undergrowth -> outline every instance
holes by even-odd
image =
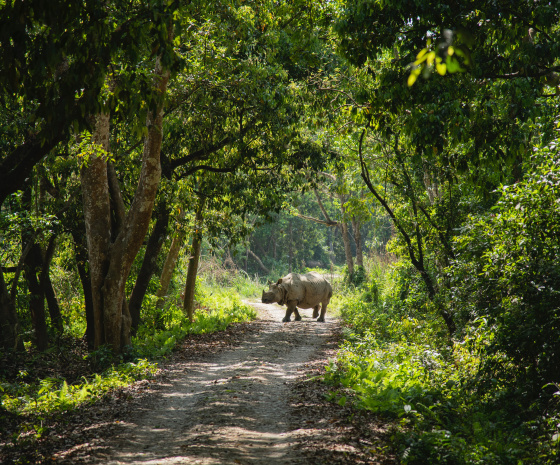
[[[373,411],[397,424],[393,432],[393,444],[401,463],[410,465],[539,464],[559,463],[560,417],[558,413],[558,386],[551,386],[557,393],[545,403],[526,403],[520,387],[503,376],[489,376],[481,370],[482,357],[488,363],[486,350],[493,338],[493,329],[484,318],[477,319],[465,328],[461,338],[451,345],[442,322],[430,304],[411,288],[404,293],[401,278],[404,271],[401,262],[390,267],[371,271],[362,287],[348,289],[337,301],[344,324],[345,340],[336,359],[327,366],[326,379],[334,388],[330,396],[332,400],[343,404],[351,400],[357,407]],[[504,369],[508,362],[503,354],[492,354]]]
[[[225,288],[200,286],[197,290],[198,307],[195,313],[193,322],[189,322],[181,309],[175,305],[168,305],[164,310],[163,318],[155,307],[155,297],[146,306],[146,312],[154,322],[162,317],[164,324],[164,328],[158,331],[147,325],[140,329],[133,341],[134,348],[140,356],[147,356],[153,358],[161,357],[170,353],[180,341],[190,334],[202,334],[224,330],[233,323],[249,321],[256,318],[256,312],[252,307],[243,303],[240,296],[234,291]]]
[[[76,408],[85,402],[91,402],[101,397],[111,390],[126,386],[137,380],[152,377],[157,372],[157,364],[142,359],[135,362],[128,362],[113,366],[101,373],[82,379],[80,383],[69,385],[65,379],[57,378],[45,378],[32,383],[14,382],[10,383],[4,382],[0,384],[0,390],[2,394],[2,406],[9,412],[16,414],[32,414],[62,412]]]
[[[187,319],[178,303],[179,299],[178,291],[170,297],[163,309],[156,309],[156,296],[147,295],[142,309],[142,323],[132,341],[123,353],[115,356],[109,348],[104,346],[92,352],[75,356],[69,363],[84,366],[75,370],[88,373],[76,379],[66,379],[63,374],[56,374],[56,368],[51,368],[55,373],[48,376],[38,376],[24,367],[44,358],[40,353],[34,354],[22,355],[21,369],[0,370],[0,414],[24,415],[52,414],[78,408],[81,404],[95,401],[112,390],[126,386],[137,380],[152,377],[157,371],[157,360],[171,353],[182,340],[190,334],[203,334],[224,330],[233,323],[249,321],[257,317],[255,310],[242,302],[240,293],[251,296],[259,286],[255,282],[236,275],[228,288],[207,277],[200,279],[197,285],[196,299],[198,306],[192,322]],[[85,327],[83,318],[73,318],[81,312],[72,306],[66,309],[67,335],[72,336],[82,334]]]

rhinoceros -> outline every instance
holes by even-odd
[[[313,319],[318,317],[317,322],[324,322],[324,318],[328,304],[332,295],[332,288],[329,282],[321,275],[315,272],[310,272],[305,274],[290,273],[286,276],[280,279],[275,283],[269,282],[269,291],[263,291],[262,298],[262,303],[278,303],[281,305],[287,305],[286,313],[283,322],[289,322],[292,313],[295,312],[295,321],[302,320],[297,307],[304,309],[313,308]],[[321,306],[321,312],[319,317],[319,309]]]

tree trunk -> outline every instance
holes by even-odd
[[[174,272],[181,248],[185,240],[186,232],[184,228],[181,226],[174,236],[168,253],[165,261],[163,267],[160,279],[160,285],[156,295],[158,299],[156,304],[156,308],[161,310],[163,307],[173,273]],[[184,212],[181,213],[180,219],[184,218]]]
[[[0,347],[7,349],[24,350],[22,339],[19,336],[19,324],[15,305],[11,297],[6,284],[2,268],[0,265]]]
[[[150,112],[147,118],[148,135],[144,145],[141,173],[139,181],[132,204],[126,216],[124,224],[112,247],[111,252],[108,271],[103,284],[104,324],[107,342],[111,344],[116,353],[130,343],[131,320],[125,300],[125,285],[134,259],[143,242],[149,226],[156,195],[161,175],[160,157],[162,138],[163,106],[163,96],[166,91],[169,78],[169,71],[163,69],[158,57],[156,65],[155,79],[159,93],[162,98],[155,113]]]
[[[339,223],[343,241],[345,254],[345,258],[348,271],[348,276],[351,281],[354,274],[354,264],[352,252],[351,245],[349,230],[347,222],[345,221],[346,211],[344,205],[348,197],[342,194],[338,194],[339,202],[340,200],[341,219],[340,223]]]
[[[48,310],[50,317],[52,325],[60,335],[63,331],[63,322],[59,304],[49,275],[46,276],[45,295],[47,302]]]
[[[353,233],[356,245],[356,265],[363,268],[363,249],[361,233],[360,228],[360,223],[354,216],[352,219],[352,225]]]
[[[36,274],[40,271],[42,265],[41,248],[36,242],[37,233],[31,226],[23,230],[21,235],[22,249],[21,261],[22,260],[24,276],[27,283],[30,296],[29,301],[29,307],[35,338],[35,343],[39,351],[45,350],[48,345],[48,337],[45,313],[44,293]],[[31,176],[27,181],[21,198],[23,206],[29,211],[30,215],[37,214],[33,199],[33,182],[36,178]],[[17,287],[17,272],[13,282]],[[39,195],[37,188],[34,194]]]
[[[35,335],[35,343],[38,350],[43,351],[48,347],[48,337],[45,310],[45,298],[44,291],[37,277],[37,273],[41,266],[41,253],[39,245],[34,244],[31,251],[27,256],[25,261],[24,274],[30,294],[29,308],[31,313],[32,324]]]
[[[131,317],[132,332],[135,334],[140,322],[140,312],[143,300],[150,282],[151,278],[155,271],[157,266],[157,260],[167,233],[170,213],[164,202],[163,202],[157,214],[156,222],[147,244],[145,253],[141,268],[137,277],[136,282],[129,301],[129,310]]]
[[[194,313],[194,298],[196,279],[201,248],[202,241],[203,211],[205,203],[205,199],[203,197],[199,202],[195,218],[195,225],[188,265],[184,296],[184,311],[191,322],[193,321]]]
[[[86,328],[85,337],[89,351],[93,349],[95,345],[95,328],[94,309],[91,286],[91,280],[90,275],[86,266],[88,254],[87,245],[85,242],[85,236],[79,234],[77,230],[73,230],[72,233],[75,249],[74,248],[78,273],[82,286],[84,297],[86,321]]]
[[[53,326],[57,333],[61,334],[63,330],[63,325],[62,318],[54,290],[50,278],[50,267],[56,246],[56,237],[54,234],[49,240],[46,250],[41,252],[41,270],[39,282],[42,295],[47,299],[48,309],[51,320],[51,325]]]
[[[327,232],[329,251],[329,257],[331,265],[332,266],[335,262],[335,258],[336,258],[334,250],[334,235],[336,230],[331,229],[330,227]]]
[[[111,245],[111,211],[107,162],[100,157],[93,157],[82,170],[82,182],[84,202],[84,213],[92,284],[95,324],[95,348],[104,343],[110,344],[114,352],[119,352],[130,343],[131,331],[131,320],[125,295],[125,286],[133,261],[145,238],[149,225],[161,174],[160,160],[162,137],[163,103],[170,75],[169,70],[164,69],[159,56],[156,60],[154,76],[154,89],[159,98],[155,110],[148,113],[146,125],[148,129],[148,134],[145,140],[139,181],[131,206],[113,243]],[[109,113],[102,113],[97,116],[93,140],[107,152],[109,148]],[[172,41],[172,28],[170,24],[168,40]]]
[[[107,341],[105,332],[103,300],[102,289],[109,264],[109,253],[111,242],[111,215],[107,168],[107,163],[101,156],[91,156],[81,170],[81,178],[83,201],[83,206],[88,252],[89,271],[93,309],[93,331],[94,337],[93,346],[96,350]],[[96,121],[92,139],[94,143],[100,145],[107,153],[109,149],[109,113],[98,115]]]
[[[292,271],[293,257],[293,231],[292,220],[290,217],[289,222],[289,273],[293,272]]]
[[[345,257],[348,273],[349,279],[351,279],[354,274],[354,265],[351,247],[350,238],[348,227],[348,224],[343,221],[340,224],[341,233],[343,241],[344,247]]]

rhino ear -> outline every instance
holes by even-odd
[[[267,280],[267,284],[269,285],[273,284],[273,282],[269,280]]]

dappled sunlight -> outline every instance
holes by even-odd
[[[290,430],[289,386],[301,373],[306,363],[321,345],[331,336],[334,324],[328,322],[321,324],[307,318],[300,322],[287,324],[281,323],[284,307],[257,305],[264,323],[262,331],[253,335],[234,350],[225,352],[209,360],[190,363],[174,368],[173,378],[158,400],[143,406],[132,421],[120,424],[120,429],[109,449],[98,450],[97,457],[100,462],[115,464],[137,463],[150,464],[197,463],[202,464],[225,463],[299,463],[297,454],[292,448],[299,430]],[[315,436],[315,431],[307,431],[306,435]]]

